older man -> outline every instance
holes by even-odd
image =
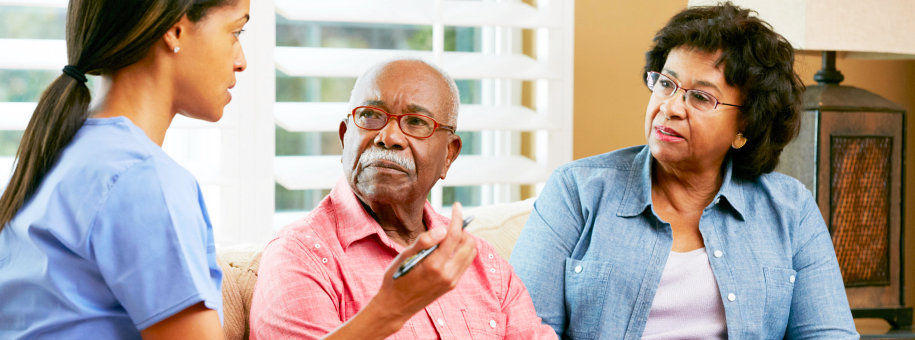
[[[461,230],[460,204],[455,204],[450,220],[434,211],[425,198],[437,180],[443,179],[461,149],[461,138],[454,134],[459,101],[454,81],[433,66],[419,60],[399,60],[375,66],[357,80],[350,101],[351,114],[340,124],[339,134],[343,147],[344,176],[325,199],[305,218],[285,228],[264,250],[251,309],[251,336],[256,339],[309,338],[373,339],[391,337],[397,339],[447,339],[556,338],[555,332],[537,317],[528,293],[507,262],[487,243]],[[436,244],[440,246],[413,270],[396,280],[391,278],[395,269],[408,257]]]

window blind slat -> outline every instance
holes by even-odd
[[[498,106],[476,105],[469,104],[460,106],[460,112],[458,120],[458,131],[474,131],[493,130],[516,131],[550,130],[554,127],[549,123],[544,114],[539,114],[533,110],[525,107],[516,105],[508,106]]]
[[[32,102],[0,102],[0,130],[24,130],[29,122],[31,115],[34,111],[36,103]]]
[[[67,60],[66,44],[64,40],[38,39],[0,39],[0,59],[0,68],[5,69],[60,70],[66,65]]]
[[[433,1],[425,0],[395,0],[345,1],[275,0],[276,12],[289,20],[335,22],[369,23],[429,25],[432,21]]]
[[[442,182],[443,186],[460,186],[477,185],[490,183],[511,184],[528,184],[546,181],[550,173],[545,167],[530,159],[522,156],[480,156],[462,155],[456,159],[449,170],[447,177]]]
[[[523,156],[504,156],[500,157],[468,155],[462,155],[454,162],[442,184],[446,186],[460,186],[477,185],[489,183],[524,184],[535,183],[545,181],[549,175],[549,171],[543,166]],[[275,176],[277,183],[289,190],[330,189],[342,175],[339,154],[330,156],[277,156],[275,160]]]
[[[433,62],[433,52],[416,51],[344,48],[276,47],[275,57],[277,69],[290,76],[341,77],[357,77],[368,68],[383,61],[398,58],[419,58]],[[558,78],[557,72],[549,69],[532,58],[520,54],[496,55],[468,52],[443,52],[440,66],[456,79],[476,79],[501,78],[525,80],[552,79]]]
[[[274,115],[277,125],[286,130],[292,132],[330,132],[337,131],[339,122],[345,118],[348,110],[349,103],[333,102],[277,102],[274,107]]]
[[[521,28],[554,28],[559,27],[559,22],[545,11],[536,9],[524,3],[500,2],[449,1],[444,1],[443,12],[448,14],[442,20],[446,26],[499,26]]]
[[[460,106],[460,112],[458,120],[458,131],[472,131],[495,130],[518,131],[550,130],[556,128],[544,116],[524,106],[494,106],[466,104]],[[350,109],[348,103],[334,102],[277,102],[275,106],[275,117],[277,125],[290,132],[336,132],[339,122],[345,118]]]
[[[339,179],[342,174],[340,159],[341,155],[330,155],[328,156],[276,156],[274,163],[274,170],[276,182],[289,190],[326,189],[332,188],[337,179]]]
[[[10,156],[0,156],[0,192],[2,192],[8,184],[13,171],[14,157]]]
[[[323,0],[275,0],[277,13],[290,20],[332,22],[428,25],[435,23],[435,1],[424,0],[352,1],[342,1],[330,2]],[[448,14],[441,18],[441,23],[447,26],[496,26],[526,28],[549,28],[560,27],[557,19],[544,11],[538,10],[524,3],[464,1],[443,1],[442,12]]]
[[[0,6],[21,6],[44,7],[51,7],[66,8],[68,4],[68,0],[0,0]]]
[[[444,69],[457,79],[475,79],[502,78],[522,80],[553,79],[558,79],[559,75],[556,71],[549,69],[534,59],[521,54],[500,55],[500,56],[468,52],[443,52],[442,63]]]

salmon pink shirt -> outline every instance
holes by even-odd
[[[351,318],[368,303],[380,288],[386,268],[404,247],[392,241],[363,207],[345,180],[340,180],[328,196],[306,217],[284,228],[263,252],[250,313],[250,333],[252,339],[314,339],[322,337]],[[438,299],[413,316],[391,339],[556,339],[556,333],[537,316],[528,292],[507,261],[500,257],[492,246],[475,236],[478,256],[464,274],[456,288]],[[427,201],[424,207],[424,222],[428,229],[447,228],[449,219],[437,213]]]

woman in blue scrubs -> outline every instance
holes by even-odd
[[[238,37],[248,20],[249,0],[72,0],[69,5],[66,29],[68,64],[43,94],[23,136],[14,173],[0,201],[0,339],[55,338],[132,339],[198,339],[221,338],[221,272],[216,263],[212,229],[198,184],[191,174],[168,157],[160,147],[175,113],[212,122],[221,118],[237,73],[247,68]],[[85,74],[100,75],[108,86],[92,109]]]

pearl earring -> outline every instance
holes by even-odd
[[[180,47],[175,47],[173,51],[174,53],[178,53],[180,51]]]

